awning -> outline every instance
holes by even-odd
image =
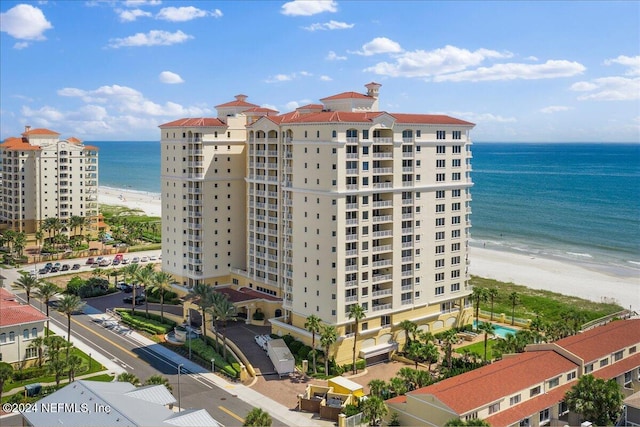
[[[381,344],[362,349],[361,349],[359,353],[359,357],[365,359],[380,355],[391,352],[393,350],[397,350],[398,344],[394,342],[390,342],[388,343]]]

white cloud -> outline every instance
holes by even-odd
[[[262,104],[261,107],[263,108],[267,108],[273,110],[278,111],[278,108],[275,106],[271,104]]]
[[[628,71],[624,74],[632,76],[640,75],[640,56],[631,57],[623,55],[621,55],[616,58],[605,60],[605,65],[620,64],[629,67]]]
[[[558,112],[567,111],[572,109],[571,107],[563,106],[550,106],[542,108],[539,111],[546,114],[550,114]]]
[[[349,52],[365,56],[369,56],[377,54],[388,53],[399,53],[403,51],[400,44],[388,38],[384,37],[377,37],[362,46],[362,50],[359,51]]]
[[[13,49],[20,50],[26,48],[31,44],[28,42],[16,42],[13,47],[15,48]]]
[[[559,60],[549,60],[542,64],[506,63],[500,64],[496,64],[490,67],[481,67],[476,69],[435,76],[433,80],[437,82],[448,81],[486,81],[522,79],[527,80],[544,79],[566,77],[571,77],[582,73],[587,69],[583,65],[575,61]]]
[[[356,24],[349,24],[344,22],[340,22],[332,20],[328,22],[324,23],[315,23],[302,28],[309,31],[328,30],[336,30],[349,29],[353,28]]]
[[[47,20],[42,10],[33,6],[26,4],[19,4],[10,9],[6,12],[0,14],[0,32],[5,32],[16,39],[25,40],[45,40],[46,38],[43,33],[47,30],[53,28],[52,24]],[[19,49],[27,46],[25,44],[13,46]]]
[[[337,2],[330,0],[293,0],[282,5],[281,12],[282,14],[290,16],[310,16],[325,12],[330,12],[334,13],[337,12]]]
[[[578,82],[573,84],[569,89],[580,92],[591,92],[587,94],[579,96],[578,100],[616,101],[636,100],[640,99],[640,78],[614,77],[595,78],[589,82]]]
[[[345,56],[341,56],[337,55],[334,51],[329,51],[329,52],[325,58],[327,60],[332,61],[347,60],[347,57]]]
[[[152,6],[159,5],[163,2],[160,0],[124,0],[123,2],[126,7],[138,7],[144,5],[148,5]]]
[[[156,16],[157,19],[175,22],[184,22],[199,18],[210,16],[217,18],[222,17],[222,12],[218,9],[211,11],[202,10],[192,6],[186,7],[167,7],[160,10]]]
[[[289,81],[296,79],[300,77],[310,77],[314,75],[306,71],[301,71],[299,72],[295,72],[288,74],[277,74],[273,76],[268,77],[265,81],[267,83],[273,83]]]
[[[325,75],[321,75],[320,78],[321,81],[332,81],[333,79],[329,76]]]
[[[193,37],[179,30],[174,33],[160,30],[152,30],[147,33],[138,33],[132,36],[121,38],[110,39],[109,47],[115,48],[126,47],[170,45],[186,42],[188,39],[192,39]]]
[[[535,62],[539,61],[539,59],[535,56],[529,56],[524,59]]]
[[[184,81],[181,77],[181,76],[175,73],[168,71],[164,71],[160,73],[159,78],[160,82],[168,84],[175,84],[184,83]]]
[[[116,12],[122,22],[131,22],[135,21],[138,17],[150,17],[153,15],[149,12],[144,11],[140,9],[127,10],[117,9],[116,8]]]
[[[287,111],[292,111],[300,107],[300,104],[296,101],[290,101],[285,105]]]
[[[500,115],[496,115],[491,113],[485,113],[463,112],[454,112],[448,114],[454,117],[458,117],[463,119],[477,124],[482,123],[487,123],[491,122],[498,123],[512,123],[518,121],[513,117],[504,117]]]
[[[512,53],[506,52],[503,53],[487,49],[480,49],[472,51],[448,45],[444,47],[429,51],[419,50],[407,52],[395,56],[395,62],[382,62],[364,70],[381,75],[385,75],[395,77],[429,77],[449,73],[462,71],[470,67],[478,65],[488,59],[512,57]]]
[[[22,108],[22,114],[27,117],[31,118],[36,117],[48,122],[60,121],[64,119],[64,114],[53,107],[49,106],[44,106],[36,110],[30,108],[26,106]]]

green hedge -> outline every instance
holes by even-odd
[[[120,314],[122,322],[136,329],[144,331],[153,334],[165,334],[173,330],[176,324],[175,322],[165,319],[164,323],[160,322],[159,316],[150,313],[149,318],[145,316],[131,314],[130,310],[120,309],[115,310]]]
[[[207,360],[214,359],[215,366],[234,378],[239,377],[240,366],[236,361],[232,364],[229,363],[211,347],[206,345],[201,339],[193,339],[191,342],[191,350],[201,358]],[[234,368],[233,364],[237,365],[237,369]]]

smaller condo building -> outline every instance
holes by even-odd
[[[30,345],[35,338],[44,337],[45,323],[47,319],[46,315],[29,305],[22,304],[18,302],[15,295],[0,286],[0,362],[10,363],[16,368],[21,368],[33,363],[38,358],[38,349]]]

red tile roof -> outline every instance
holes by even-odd
[[[87,145],[86,144],[83,148],[84,151],[99,151],[99,148],[95,146]]]
[[[258,105],[246,102],[246,101],[237,99],[237,100],[221,104],[215,106],[215,108],[226,107],[259,107]]]
[[[71,137],[67,139],[67,141],[73,144],[81,144],[82,142],[81,140],[75,137]]]
[[[34,128],[36,129],[31,129],[27,131],[22,133],[21,135],[25,136],[36,135],[52,135],[59,136],[60,134],[54,131],[48,130],[50,129],[40,128]]]
[[[469,122],[444,115],[418,114],[394,113],[388,113],[392,116],[397,119],[397,123],[408,124],[428,124],[451,125],[476,125],[473,123]]]
[[[499,412],[492,416],[484,419],[492,426],[506,426],[511,425],[533,414],[550,407],[564,400],[564,395],[578,380],[558,387],[536,397],[525,401],[510,408]],[[509,402],[503,402],[504,405]]]
[[[184,118],[163,124],[159,126],[160,128],[173,127],[226,127],[226,124],[217,118]]]
[[[21,305],[13,294],[4,289],[0,288],[0,327],[12,326],[46,320],[46,315],[29,305]]]
[[[261,107],[253,107],[243,111],[243,113],[252,112],[268,112],[266,113],[274,112],[278,112],[277,110],[269,109],[271,108]]]
[[[279,298],[265,293],[259,292],[249,288],[243,287],[237,290],[231,288],[225,287],[227,288],[216,288],[216,291],[226,295],[229,299],[233,303],[250,301],[251,300],[261,299],[271,301],[281,301],[281,299]]]
[[[41,150],[41,147],[36,145],[32,145],[22,138],[10,137],[4,140],[3,144],[0,144],[0,148],[7,150],[24,151],[37,151]]]
[[[607,380],[613,378],[615,378],[640,366],[640,353],[636,353],[636,354],[614,363],[614,362],[610,360],[610,365],[604,368],[596,370],[592,373],[595,377],[600,378]]]
[[[343,99],[365,99],[372,100],[373,98],[369,96],[356,92],[345,92],[324,98],[320,99],[322,101],[334,100]]]
[[[582,333],[556,341],[556,344],[568,350],[584,360],[585,364],[602,358],[609,355],[618,350],[640,343],[640,319],[633,319],[629,320],[620,320],[611,322],[606,325],[598,327]]]
[[[463,414],[485,406],[491,402],[495,401],[567,372],[577,367],[577,365],[554,351],[546,351],[542,352],[521,353],[461,375],[456,376],[414,391],[408,394],[429,394],[433,395],[446,405],[459,414]]]

